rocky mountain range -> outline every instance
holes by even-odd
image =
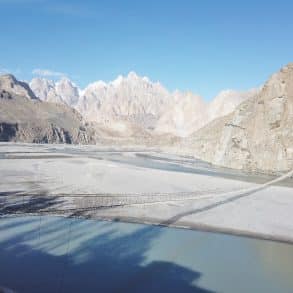
[[[76,106],[80,95],[78,87],[67,78],[64,77],[57,82],[51,80],[40,78],[35,78],[28,84],[33,91],[36,96],[42,100],[48,102],[58,103],[65,104],[71,107]]]
[[[154,134],[170,134],[175,136],[186,137],[216,117],[222,116],[234,110],[237,105],[245,99],[253,95],[258,90],[253,90],[246,92],[228,91],[222,92],[210,103],[206,103],[203,98],[190,92],[170,92],[158,82],[152,82],[146,77],[141,77],[131,71],[127,76],[120,76],[108,83],[103,81],[99,81],[89,84],[85,89],[81,90],[72,82],[67,78],[63,78],[57,82],[41,78],[35,78],[30,82],[30,86],[33,91],[41,100],[66,104],[74,108],[80,112],[87,121],[97,123],[106,128],[126,134],[134,127],[139,127],[145,131],[150,131]]]
[[[190,92],[169,92],[160,83],[151,81],[145,77],[140,77],[132,72],[125,77],[121,76],[109,83],[101,81],[94,82],[82,90],[66,77],[56,82],[35,77],[29,84],[17,80],[11,75],[0,76],[0,141],[14,141],[56,143],[94,143],[123,145],[123,144],[160,146],[173,149],[180,153],[189,154],[217,165],[239,169],[267,171],[285,171],[293,168],[293,63],[290,63],[272,76],[262,88],[241,92],[229,90],[223,91],[208,104],[201,97]]]
[[[39,100],[26,83],[17,81],[12,75],[2,75],[0,78],[0,141],[16,141],[42,143],[90,143],[92,142],[89,136],[89,132],[85,124],[81,115],[75,110],[66,105],[46,102]]]

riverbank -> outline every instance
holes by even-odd
[[[156,150],[127,150],[121,151],[90,146],[74,146],[15,144],[0,144],[0,162],[1,214],[25,213],[64,215],[68,216],[154,224],[209,231],[214,231],[291,243],[293,242],[293,197],[292,178],[281,178],[285,181],[275,181],[274,177],[261,174],[248,174],[214,167],[204,162],[190,158],[161,153]]]

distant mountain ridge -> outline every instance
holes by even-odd
[[[80,95],[78,87],[67,78],[63,78],[56,82],[47,79],[41,78],[34,78],[29,85],[33,91],[35,95],[44,101],[50,102],[67,104],[68,106],[73,107],[77,104]]]
[[[154,146],[184,154],[188,154],[217,165],[239,169],[270,172],[281,172],[293,169],[293,63],[289,63],[271,77],[262,88],[239,93],[231,90],[221,92],[210,104],[205,103],[201,97],[190,93],[175,92],[170,94],[160,83],[154,83],[145,77],[139,77],[134,72],[125,77],[121,76],[109,84],[101,81],[90,84],[83,92],[68,79],[63,79],[58,82],[53,82],[41,79],[31,81],[32,91],[28,84],[19,81],[11,75],[0,76],[0,141],[15,141],[45,143],[56,143],[129,145]]]
[[[213,119],[225,115],[234,110],[237,105],[245,99],[255,94],[258,90],[252,90],[245,92],[230,91],[221,93],[210,103],[206,103],[201,97],[190,92],[184,92],[176,91],[171,93],[158,82],[152,82],[148,77],[140,77],[135,72],[131,72],[126,76],[119,76],[114,80],[108,83],[102,81],[98,81],[90,84],[83,90],[79,89],[76,85],[67,78],[63,78],[57,82],[41,78],[35,78],[30,82],[30,86],[37,97],[45,101],[66,104],[78,110],[87,121],[95,122],[103,125],[108,128],[127,132],[129,125],[135,125],[158,134],[169,134],[184,137],[189,135],[196,130],[200,128]]]

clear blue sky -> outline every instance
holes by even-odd
[[[293,0],[266,1],[192,0],[81,0],[0,0],[0,71],[8,70],[15,74],[19,79],[31,80],[33,70],[39,69],[65,73],[82,88],[90,82],[100,79],[110,81],[120,74],[126,74],[131,70],[159,81],[169,89],[191,90],[209,99],[224,88],[245,89],[261,85],[271,74],[287,63],[293,60]]]

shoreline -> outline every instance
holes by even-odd
[[[223,234],[229,236],[242,237],[260,240],[276,242],[286,244],[293,245],[293,238],[267,234],[263,233],[253,232],[244,230],[221,227],[199,223],[195,223],[187,221],[180,221],[176,224],[165,224],[164,221],[158,219],[145,217],[141,218],[122,216],[82,216],[48,213],[49,214],[43,213],[35,213],[24,213],[4,214],[0,215],[0,219],[7,217],[18,217],[35,216],[33,217],[43,216],[81,219],[94,221],[118,222],[122,223],[147,225],[152,226],[168,228],[177,229],[181,229],[195,231],[205,232],[219,234]]]
[[[134,217],[126,217],[122,216],[120,217],[98,217],[86,218],[92,220],[96,220],[116,222],[129,223],[149,225],[163,227],[188,230],[205,232],[225,234],[226,235],[241,237],[244,237],[261,240],[271,241],[293,245],[293,238],[288,238],[280,236],[269,235],[261,233],[247,231],[228,228],[221,227],[217,227],[210,225],[189,222],[187,221],[181,221],[176,224],[163,224],[165,223],[158,220],[149,218],[138,219]]]

